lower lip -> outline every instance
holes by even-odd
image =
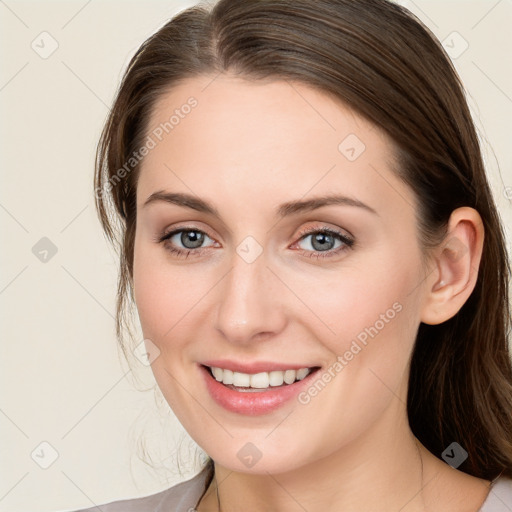
[[[297,396],[303,388],[308,386],[311,380],[318,370],[314,370],[303,379],[294,383],[280,387],[269,387],[268,390],[260,391],[237,391],[226,386],[214,378],[205,366],[199,365],[200,371],[202,372],[208,391],[215,402],[227,410],[233,412],[245,415],[256,416],[270,413],[277,409],[288,401]]]

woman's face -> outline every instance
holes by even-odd
[[[425,274],[418,245],[413,192],[392,172],[392,143],[379,129],[328,96],[299,83],[248,81],[224,75],[187,79],[161,99],[152,114],[147,135],[148,152],[143,161],[137,191],[137,220],[134,255],[134,293],[144,335],[160,352],[151,365],[155,378],[170,406],[189,434],[216,462],[234,470],[257,473],[289,471],[342,451],[372,432],[374,439],[406,418],[405,408],[408,362],[423,308]],[[292,384],[278,383],[302,376],[301,368],[318,369]],[[231,371],[214,371],[226,384],[211,376],[207,365]],[[164,242],[157,240],[174,231]]]

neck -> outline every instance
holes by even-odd
[[[363,510],[395,511],[406,508],[408,512],[422,512],[426,509],[422,491],[426,484],[424,467],[424,460],[429,454],[413,435],[409,427],[403,403],[397,398],[381,418],[369,430],[338,450],[305,466],[277,474],[256,474],[231,471],[219,464],[215,463],[215,476],[210,495],[199,510],[206,512],[214,511],[229,512],[243,510],[247,512],[257,512],[263,510],[275,512],[333,512],[337,511],[352,512]]]

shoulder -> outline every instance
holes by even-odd
[[[512,509],[512,479],[507,477],[502,476],[493,481],[488,495],[479,512],[510,512]]]
[[[94,506],[90,508],[77,510],[73,512],[167,512],[171,510],[177,512],[191,512],[205,489],[208,472],[205,468],[194,477],[188,480],[163,491],[144,497],[115,501],[104,504]]]

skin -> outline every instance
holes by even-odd
[[[143,333],[161,352],[151,365],[159,388],[187,432],[213,458],[222,511],[273,511],[438,511],[475,512],[489,492],[489,482],[455,470],[426,450],[414,437],[407,422],[406,407],[408,364],[419,322],[438,324],[455,315],[474,289],[484,236],[480,215],[469,207],[453,211],[446,245],[439,246],[424,263],[415,220],[416,202],[414,194],[393,172],[393,144],[383,131],[326,94],[299,83],[251,81],[228,75],[190,78],[161,97],[152,113],[148,133],[194,96],[199,104],[144,157],[137,187],[137,216],[133,279],[135,298]],[[226,411],[210,398],[196,364],[207,359],[228,358],[240,361],[266,360],[329,368],[365,328],[371,326],[397,302],[402,309],[307,405],[292,400],[272,413],[252,417]],[[376,211],[348,205],[332,205],[278,219],[274,211],[283,203],[336,193],[361,201]],[[161,190],[193,194],[217,207],[219,217],[159,200],[143,206],[150,195]],[[155,241],[159,236],[176,228],[204,231],[203,251],[180,258],[169,252],[169,245],[185,250],[179,234],[166,244]],[[300,236],[303,229],[328,227],[356,240],[353,246],[333,255],[342,242],[336,239],[326,246],[333,257],[314,258],[325,253],[312,244],[313,235]],[[352,162],[337,147],[350,134],[355,134],[367,148]],[[250,264],[235,251],[248,235],[256,240],[263,252]],[[250,469],[236,455],[250,441],[263,455]],[[198,507],[199,512],[218,510],[215,479]]]

